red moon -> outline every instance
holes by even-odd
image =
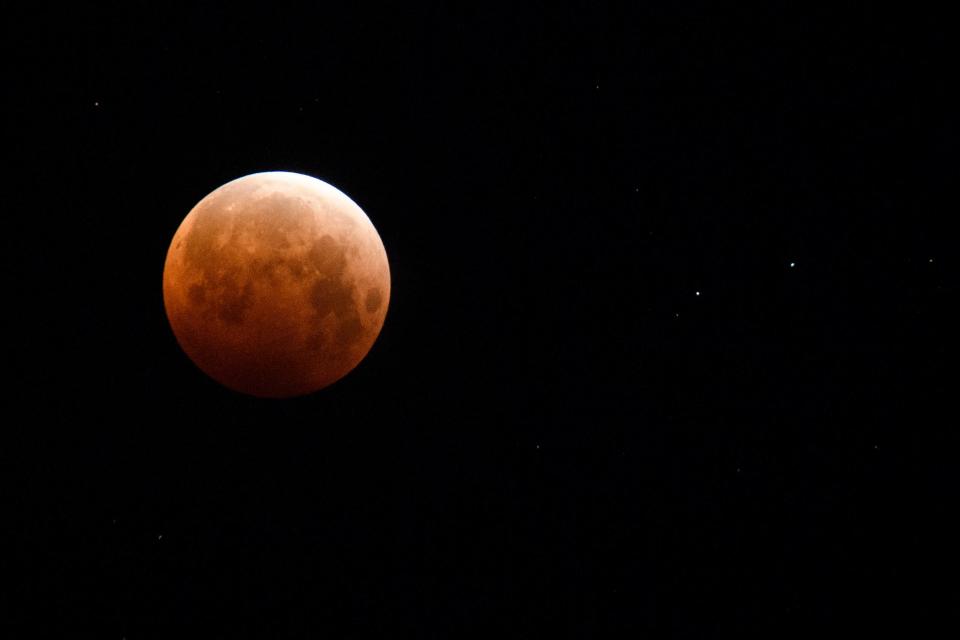
[[[230,389],[258,397],[279,398],[305,395],[327,386],[346,375],[366,356],[382,328],[390,297],[390,274],[386,253],[376,229],[361,208],[335,187],[310,176],[285,172],[256,173],[231,181],[207,195],[190,211],[174,235],[167,254],[163,274],[164,305],[173,331],[183,350],[202,371]]]

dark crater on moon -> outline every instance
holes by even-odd
[[[355,285],[346,278],[347,259],[343,247],[336,242],[332,236],[326,235],[316,240],[311,247],[308,258],[309,263],[315,270],[315,278],[310,287],[309,301],[315,313],[318,328],[322,320],[332,313],[337,319],[336,336],[329,336],[321,329],[312,335],[308,342],[312,348],[330,355],[339,355],[343,350],[342,344],[352,344],[364,331],[354,301]]]
[[[374,313],[382,306],[382,292],[377,288],[370,288],[365,298],[365,307],[368,313]]]

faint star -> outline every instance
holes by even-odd
[[[99,101],[95,101],[94,104],[95,107],[99,107],[100,105]]]

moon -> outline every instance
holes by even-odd
[[[257,397],[282,398],[308,394],[330,385],[350,372],[368,353],[382,329],[390,297],[390,274],[387,256],[379,235],[364,211],[340,190],[316,178],[291,172],[267,172],[248,175],[224,184],[197,203],[179,226],[167,252],[163,274],[163,300],[171,328],[182,349],[203,372],[230,389]]]

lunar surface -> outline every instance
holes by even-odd
[[[386,253],[376,229],[360,207],[333,186],[309,176],[284,172],[252,174],[227,183],[206,196],[190,211],[175,234],[167,254],[163,276],[163,292],[166,311],[177,341],[195,364],[208,375],[233,390],[260,397],[292,397],[317,391],[346,375],[365,357],[382,329],[390,296],[390,274]]]

